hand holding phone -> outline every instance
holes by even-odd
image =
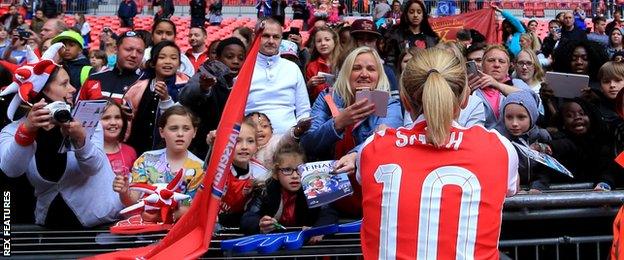
[[[467,70],[467,75],[469,76],[474,75],[478,75],[478,68],[476,62],[473,60],[466,62]]]

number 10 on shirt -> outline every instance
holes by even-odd
[[[417,259],[436,259],[438,254],[438,236],[442,193],[442,189],[448,185],[458,186],[461,190],[461,201],[457,226],[456,259],[473,259],[475,244],[477,234],[476,230],[481,192],[481,186],[476,176],[470,171],[464,168],[455,166],[442,166],[428,173],[424,180],[420,194],[419,220],[417,242]],[[399,194],[401,187],[401,180],[404,174],[401,167],[396,164],[385,164],[378,167],[374,175],[376,182],[383,185],[381,207],[381,214],[379,234],[379,259],[396,259],[397,247],[397,238]]]

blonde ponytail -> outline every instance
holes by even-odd
[[[423,87],[422,102],[422,108],[424,116],[427,122],[426,134],[428,142],[437,147],[443,146],[446,142],[454,116],[457,105],[457,98],[446,81],[438,71],[434,69],[431,69]]]
[[[412,59],[408,63],[402,75],[401,84],[401,98],[410,112],[416,115],[423,114],[427,122],[427,128],[426,132],[427,142],[436,147],[442,147],[447,141],[453,120],[459,115],[461,102],[466,98],[469,92],[467,82],[465,63],[448,52],[443,50],[432,48],[433,49],[418,50]]]

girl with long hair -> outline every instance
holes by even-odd
[[[439,42],[439,37],[436,32],[434,32],[429,22],[429,15],[426,11],[427,9],[422,1],[414,0],[409,0],[404,3],[405,8],[401,15],[400,23],[391,28],[386,34],[384,38],[385,38],[386,61],[393,64],[403,51],[412,47],[423,48],[429,48],[434,46]]]
[[[319,93],[330,87],[325,81],[325,77],[319,74],[319,72],[333,74],[333,66],[340,52],[340,47],[338,34],[335,31],[328,27],[319,27],[321,28],[316,28],[310,40],[310,45],[312,45],[310,60],[306,66],[305,77],[307,82],[308,92],[312,101],[315,100]]]

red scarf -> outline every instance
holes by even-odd
[[[296,226],[297,224],[295,211],[296,205],[296,193],[293,193],[283,189],[282,188],[281,193],[282,213],[279,219],[279,223],[285,226]]]
[[[354,193],[350,196],[345,197],[335,202],[336,208],[349,215],[349,217],[358,218],[362,216],[362,210],[361,206],[362,200],[362,194],[361,187],[355,178],[355,174],[350,174],[349,179],[354,191]],[[345,155],[356,146],[353,131],[356,125],[349,125],[344,130],[342,139],[335,144],[335,159],[338,159]],[[324,98],[329,107],[333,117],[335,118],[339,113],[338,108],[333,100],[331,94],[326,94]]]

